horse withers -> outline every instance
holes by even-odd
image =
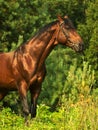
[[[81,38],[77,32],[76,31],[70,19],[66,16],[63,18],[62,19],[59,15],[57,20],[48,24],[38,31],[30,40],[18,47],[15,51],[7,53],[0,53],[0,100],[1,100],[7,95],[9,91],[18,90],[20,97],[23,109],[24,114],[26,117],[29,113],[30,112],[31,113],[31,117],[35,117],[36,116],[36,112],[37,100],[41,90],[42,83],[45,77],[46,73],[45,61],[47,57],[52,50],[56,45],[61,44],[63,45],[71,48],[77,52],[82,52],[83,50],[83,42]],[[30,110],[27,100],[27,92],[30,91],[31,95],[31,103]]]

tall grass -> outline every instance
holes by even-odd
[[[58,111],[54,112],[50,112],[49,108],[50,107],[43,105],[38,106],[38,113],[36,118],[32,120],[29,119],[28,125],[29,126],[25,125],[23,117],[20,116],[22,115],[17,115],[10,110],[10,108],[6,108],[1,111],[0,114],[0,130],[36,130],[72,130],[98,130],[98,100],[94,101],[92,96],[91,98],[90,96],[86,99],[83,98],[85,97],[81,97],[81,100],[74,104],[73,104],[69,101],[66,102],[66,105],[61,107]]]

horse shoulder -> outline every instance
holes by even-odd
[[[25,53],[24,55],[23,53],[23,57],[22,60],[23,66],[25,70],[29,71],[29,74],[31,71],[31,74],[33,70],[34,71],[36,66],[36,62],[29,53]]]

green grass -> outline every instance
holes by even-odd
[[[21,115],[16,114],[9,108],[3,108],[0,112],[0,130],[98,130],[98,97],[89,96],[86,98],[82,95],[80,95],[79,100],[79,101],[74,104],[70,101],[65,102],[65,104],[61,105],[63,106],[59,108],[58,111],[52,112],[50,112],[50,108],[47,106],[42,104],[39,106],[38,107],[37,112],[38,110],[37,116],[34,120],[28,119],[28,125],[25,124],[24,119]]]

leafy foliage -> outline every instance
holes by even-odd
[[[86,15],[86,19],[85,24],[79,24],[79,30],[81,30],[81,34],[84,38],[84,40],[86,44],[86,48],[87,48],[85,52],[85,61],[86,59],[89,63],[90,64],[92,65],[94,70],[96,71],[95,76],[96,74],[96,86],[98,83],[98,70],[97,72],[98,68],[98,41],[97,43],[98,39],[97,35],[98,31],[98,0],[94,0],[96,1],[92,1],[88,3],[88,7],[85,11]]]
[[[46,100],[46,104],[49,105],[60,105],[57,103],[64,103],[66,98],[76,102],[81,94],[85,96],[89,95],[91,92],[92,87],[94,86],[96,82],[95,75],[95,71],[94,71],[92,66],[87,62],[84,61],[83,64],[83,66],[77,67],[77,62],[78,62],[73,53],[72,51],[71,53],[72,55],[67,54],[67,50],[65,53],[65,49],[62,49],[62,51],[60,54],[60,48],[57,52],[57,50],[52,52],[49,58],[51,58],[51,63],[49,63],[49,69],[47,66],[48,72],[48,73],[44,83],[43,84],[43,90],[40,99],[42,100],[41,102]],[[56,61],[56,65],[55,68],[52,60],[55,58],[56,60],[55,56],[58,57]],[[62,59],[61,60],[62,55],[64,55],[66,56]],[[72,56],[73,58],[73,60],[71,62],[70,59]],[[65,68],[66,69],[61,69],[61,68]],[[48,65],[48,60],[47,63]],[[90,93],[89,91],[90,88]],[[66,62],[67,60],[67,64]],[[49,99],[51,100],[48,100]]]

